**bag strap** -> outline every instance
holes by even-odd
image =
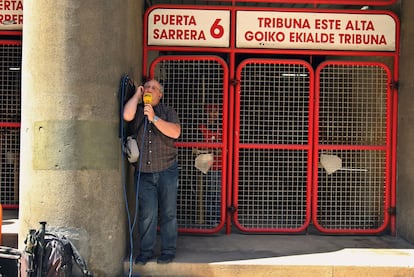
[[[68,241],[72,249],[73,256],[75,260],[76,263],[82,271],[84,277],[93,277],[93,275],[88,269],[85,261],[76,248],[73,243],[69,240]]]

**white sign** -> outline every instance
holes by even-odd
[[[4,30],[17,29],[22,29],[23,25],[23,0],[0,0],[0,29]]]
[[[237,11],[236,36],[236,47],[243,48],[299,49],[332,50],[342,50],[381,51],[396,51],[396,23],[392,16],[385,14],[320,13],[302,12],[239,11]]]
[[[148,16],[148,45],[181,46],[221,47],[229,47],[230,35],[230,11],[224,10],[200,10],[178,9],[153,9]]]

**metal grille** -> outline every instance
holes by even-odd
[[[208,232],[219,228],[220,224],[224,222],[225,193],[223,168],[226,164],[225,156],[220,154],[226,152],[227,102],[225,76],[227,76],[227,66],[220,57],[206,56],[164,56],[156,60],[153,64],[151,72],[163,84],[165,91],[163,99],[164,103],[174,107],[179,114],[182,127],[182,133],[178,143],[179,153],[180,175],[179,179],[180,185],[178,193],[178,222],[180,231],[204,231]],[[202,154],[213,154],[214,164],[205,175],[195,167],[195,159]],[[205,132],[209,132],[207,138]]]
[[[1,203],[3,206],[16,205],[19,203],[19,157],[20,135],[20,129],[12,128],[0,128],[0,153],[1,157],[0,161],[1,183]]]
[[[320,162],[322,154],[336,157],[340,163],[331,162],[326,165],[319,163],[317,179],[317,202],[315,206],[314,217],[315,224],[320,231],[331,233],[341,232],[374,233],[384,230],[388,220],[388,192],[390,184],[389,179],[389,131],[388,90],[390,75],[383,64],[369,63],[353,63],[329,62],[319,67],[319,87],[318,120],[319,124],[318,135],[318,151],[316,159]]]
[[[239,93],[235,103],[236,119],[235,125],[238,141],[234,142],[235,156],[234,167],[235,216],[235,226],[245,232],[300,232],[305,230],[310,222],[311,172],[313,141],[312,137],[313,107],[313,71],[307,63],[298,61],[253,60],[242,62],[237,71]],[[318,163],[321,154],[339,157],[342,163],[332,174],[319,164],[315,184],[314,224],[321,231],[326,233],[345,232],[368,233],[382,231],[387,225],[388,157],[388,104],[387,87],[390,73],[381,64],[327,63],[319,68],[317,107],[318,125],[314,163]],[[224,175],[205,175],[194,167],[194,160],[202,152],[215,153],[226,150],[226,136],[217,136],[215,140],[207,142],[200,131],[200,125],[209,124],[214,133],[225,134],[227,126],[226,67],[222,60],[216,57],[168,57],[157,58],[150,70],[165,86],[164,102],[176,108],[182,121],[182,135],[178,143],[181,172],[178,202],[178,218],[181,231],[214,232],[222,224],[225,204]],[[207,106],[220,106],[217,119],[209,123]],[[226,163],[225,158],[221,157],[221,163]]]
[[[284,230],[289,231],[302,229],[307,219],[307,177],[306,173],[308,162],[308,151],[273,150],[241,149],[239,155],[239,167],[238,194],[238,223],[242,226],[241,229],[248,231]]]
[[[21,45],[3,45],[0,40],[0,53],[1,57],[0,68],[1,79],[0,88],[0,122],[20,122],[21,110],[21,78],[20,74],[22,49]]]
[[[235,161],[238,174],[234,181],[237,186],[237,201],[236,224],[242,231],[296,232],[304,230],[309,220],[310,175],[307,169],[310,164],[310,112],[311,72],[305,62],[263,60],[248,60],[239,66],[238,75],[240,82],[240,99],[235,102],[240,111],[239,127],[235,127],[240,134],[239,142],[235,150],[239,159]]]
[[[324,231],[331,229],[342,230],[378,230],[384,223],[384,207],[385,197],[384,192],[386,180],[384,174],[386,166],[385,156],[383,151],[366,151],[336,150],[322,153],[339,156],[342,160],[342,168],[331,174],[327,174],[323,168],[319,168],[318,173],[318,200],[317,221]]]
[[[20,131],[21,105],[21,63],[22,49],[20,41],[0,41],[0,54],[1,58],[0,67],[1,80],[0,87],[0,168],[1,184],[0,203],[5,207],[17,207],[19,203],[19,165]]]
[[[309,69],[300,64],[278,64],[270,63],[264,64],[262,60],[246,64],[241,73],[240,128],[240,143],[247,143],[280,144],[308,144],[309,118]]]
[[[338,64],[340,65],[328,65],[321,70],[320,75],[320,97],[319,120],[319,144],[380,145],[385,144],[387,130],[386,126],[387,112],[386,114],[388,76],[383,67],[377,66],[361,66],[355,65],[351,66]]]

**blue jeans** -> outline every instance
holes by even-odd
[[[209,170],[206,175],[203,175],[203,182],[205,193],[205,201],[204,205],[205,213],[205,217],[207,224],[211,224],[214,225],[220,223],[221,215],[221,175],[222,177],[221,171],[216,170]]]
[[[177,201],[178,179],[178,166],[175,162],[171,167],[161,172],[149,173],[140,173],[139,188],[139,226],[140,248],[140,254],[147,257],[154,257],[154,250],[156,243],[158,220],[158,212],[160,217],[161,254],[168,254],[176,256],[176,245],[178,233],[177,216]],[[136,172],[136,183],[138,175]]]

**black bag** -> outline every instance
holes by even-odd
[[[69,241],[66,237],[57,237],[51,234],[45,234],[45,249],[43,259],[43,265],[46,276],[71,276],[73,264],[72,259],[73,253],[71,245]]]
[[[70,240],[64,236],[60,236],[53,233],[45,233],[45,222],[41,222],[42,227],[37,231],[31,229],[25,241],[26,246],[23,254],[22,269],[22,276],[33,277],[66,277],[73,276],[73,264],[75,263],[81,271],[79,276],[90,277],[94,276],[89,271],[84,260],[76,248]]]

